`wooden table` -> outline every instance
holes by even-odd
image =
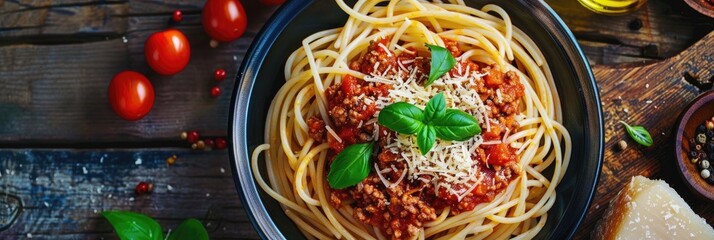
[[[257,238],[240,203],[231,174],[227,151],[193,151],[179,137],[180,131],[197,130],[202,136],[225,137],[233,78],[250,43],[275,9],[260,5],[254,0],[243,0],[249,16],[248,30],[241,39],[212,49],[200,23],[200,13],[203,1],[96,1],[76,0],[54,1],[9,1],[0,1],[0,239],[37,238],[68,239],[115,238],[111,227],[98,213],[105,210],[133,210],[155,217],[164,228],[175,228],[184,218],[197,218],[203,221],[213,239]],[[665,170],[660,162],[668,159],[668,129],[679,109],[660,109],[660,113],[641,111],[628,114],[626,107],[639,107],[626,84],[612,80],[629,70],[648,71],[634,66],[660,61],[676,55],[713,30],[714,21],[695,12],[681,1],[651,0],[645,9],[620,18],[592,14],[573,0],[547,0],[574,32],[594,68],[601,90],[606,122],[606,156],[597,194],[577,237],[587,237],[608,201],[630,176],[639,174],[663,178],[675,186],[681,186],[681,179]],[[183,9],[184,21],[176,27],[186,34],[192,46],[191,61],[186,70],[175,76],[165,77],[152,73],[143,58],[143,43],[151,33],[165,28],[173,9]],[[105,90],[113,75],[126,68],[146,73],[156,88],[156,102],[151,114],[135,123],[121,120],[110,110]],[[612,146],[626,135],[616,122],[624,116],[648,127],[655,136],[655,146],[648,148],[632,147],[623,152],[616,152]],[[697,88],[677,79],[651,79],[653,85],[666,81],[682,85],[683,93],[669,97],[680,105],[696,95]],[[216,84],[211,79],[213,70],[219,67],[227,69],[229,80],[218,84],[225,93],[216,99],[210,98],[209,89]],[[712,222],[714,218],[714,207],[680,190],[695,210]],[[150,195],[136,196],[133,191],[139,181],[153,182],[155,189]],[[694,73],[706,80],[711,76],[714,63],[710,59]],[[168,167],[164,160],[175,153],[178,157],[176,164]],[[635,78],[633,84],[642,85],[644,80]]]

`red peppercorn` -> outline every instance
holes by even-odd
[[[187,139],[189,143],[196,143],[199,139],[199,134],[195,131],[189,131],[188,134]]]
[[[175,10],[173,13],[172,18],[173,22],[177,23],[181,21],[182,21],[183,17],[182,12],[179,10]]]
[[[138,183],[135,189],[135,193],[138,195],[146,194],[152,191],[153,189],[153,184],[150,184],[142,181]]]
[[[226,71],[224,69],[220,68],[219,68],[215,70],[214,75],[214,79],[217,81],[221,81],[225,79],[226,75]]]
[[[206,146],[210,148],[214,148],[215,147],[214,142],[214,140],[212,139],[205,139],[203,140]]]
[[[225,149],[227,145],[227,143],[225,139],[221,138],[216,138],[214,142],[215,148],[220,150],[221,149]]]
[[[221,90],[218,86],[214,86],[211,90],[211,96],[214,97],[214,98],[219,96],[221,92]]]

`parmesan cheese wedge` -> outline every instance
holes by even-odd
[[[593,235],[593,239],[603,239],[607,240],[614,239],[714,239],[714,229],[703,218],[699,217],[681,197],[665,182],[661,180],[651,180],[641,176],[637,176],[632,179],[610,204],[609,208],[600,221]]]

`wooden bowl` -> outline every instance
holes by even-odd
[[[697,11],[707,16],[714,18],[714,1],[708,0],[684,0],[688,5]]]
[[[709,184],[705,179],[700,176],[700,172],[695,164],[691,163],[687,154],[690,150],[690,146],[689,139],[696,137],[696,128],[714,115],[714,90],[710,90],[700,95],[691,102],[685,109],[677,121],[675,136],[675,153],[679,168],[680,175],[692,191],[704,198],[714,201],[714,184]]]

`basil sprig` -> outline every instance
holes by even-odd
[[[163,240],[165,239],[160,225],[152,218],[143,214],[126,211],[106,211],[101,213],[110,223],[113,227],[119,238],[123,240],[133,239],[138,240]],[[168,236],[168,240],[209,240],[208,234],[202,223],[195,219],[188,219],[183,222]]]
[[[331,165],[327,178],[329,185],[334,189],[342,189],[356,184],[362,181],[369,175],[371,163],[371,157],[374,146],[374,142],[369,142],[370,143],[354,144],[349,146],[343,150],[336,156]]]
[[[378,117],[379,124],[401,134],[416,134],[420,152],[424,155],[430,151],[437,138],[449,141],[465,141],[477,134],[482,133],[477,120],[469,114],[457,109],[446,109],[446,101],[443,93],[440,93],[431,98],[423,111],[417,107],[411,104],[403,102],[394,103],[383,108]]]
[[[443,47],[434,45],[426,44],[426,47],[430,48],[431,56],[431,60],[430,71],[428,79],[425,86],[429,85],[449,71],[453,68],[456,62],[455,58],[451,54],[449,50]]]
[[[651,136],[647,130],[644,127],[640,126],[631,126],[623,121],[619,121],[625,125],[626,130],[630,137],[638,143],[644,146],[648,147],[652,145],[653,144],[653,140]]]

